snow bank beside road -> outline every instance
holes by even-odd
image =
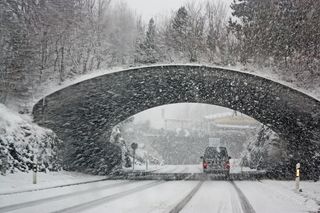
[[[295,194],[298,194],[305,198],[305,202],[307,202],[310,200],[312,200],[316,202],[319,206],[319,211],[320,209],[320,182],[308,181],[301,181],[300,183],[300,187],[302,190],[303,191]],[[262,182],[267,185],[275,187],[279,189],[284,189],[289,190],[293,192],[295,192],[295,181],[281,181],[267,180],[263,180]]]
[[[33,185],[32,181],[32,177],[33,173],[32,172],[28,173],[18,172],[19,173],[10,174],[3,176],[0,175],[0,194],[14,193],[17,192],[33,190],[37,190],[45,188],[55,187],[63,185],[73,184],[86,182],[90,181],[94,181],[101,180],[105,178],[104,176],[97,176],[84,174],[75,172],[59,171],[60,172],[37,173],[37,179],[38,183]]]
[[[293,186],[293,187],[289,189],[280,185],[282,181],[264,181],[260,182],[248,181],[235,181],[236,184],[240,189],[249,201],[256,212],[263,213],[268,213],[272,212],[279,213],[305,212],[317,212],[319,209],[319,205],[315,201],[311,199],[307,199],[301,196],[293,190],[294,186],[294,182],[292,181],[286,181],[288,184]]]
[[[10,110],[2,104],[0,104],[0,170],[1,174],[17,172],[18,170],[26,172],[32,168],[34,162],[37,162],[39,170],[57,170],[60,168],[59,149],[60,141],[52,131],[41,127],[31,122],[31,118],[27,116],[19,114]]]

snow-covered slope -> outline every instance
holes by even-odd
[[[32,168],[34,162],[37,162],[39,171],[43,171],[47,169],[52,170],[58,170],[60,167],[60,162],[58,150],[61,143],[54,133],[50,130],[42,128],[31,122],[31,118],[27,116],[21,115],[10,110],[2,104],[0,104],[0,169],[2,174],[9,172],[13,172],[17,170],[23,171],[27,171]]]

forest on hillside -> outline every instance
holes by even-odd
[[[128,67],[148,64],[175,63],[191,63],[228,66],[236,66],[240,64],[249,67],[258,67],[266,72],[275,72],[285,80],[298,84],[304,88],[312,88],[319,87],[320,72],[319,68],[320,60],[319,46],[320,34],[320,0],[266,0],[262,1],[252,0],[235,1],[230,5],[226,5],[221,1],[217,3],[211,1],[196,3],[191,1],[184,4],[179,9],[164,17],[155,19],[151,18],[147,24],[123,1],[118,2],[111,0],[1,0],[0,5],[0,90],[0,103],[9,104],[14,103],[23,109],[34,95],[50,82],[61,83],[69,79],[101,69],[108,69],[114,67]]]

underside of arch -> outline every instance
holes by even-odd
[[[133,115],[151,108],[163,105],[177,103],[199,103],[217,105],[236,110],[249,116],[268,126],[293,145],[298,146],[307,143],[320,143],[320,102],[291,88],[264,78],[240,72],[213,67],[180,65],[171,65],[169,66],[156,66],[132,69],[104,75],[78,83],[58,91],[46,97],[35,105],[33,111],[34,121],[41,125],[49,128],[56,132],[60,138],[68,144],[77,143],[98,143],[102,134],[109,133],[113,126]]]

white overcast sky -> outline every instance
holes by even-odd
[[[133,10],[142,15],[143,20],[148,21],[151,17],[155,17],[159,15],[167,14],[178,9],[178,8],[186,2],[194,1],[196,2],[205,1],[207,0],[121,0],[127,3]],[[213,1],[221,1],[227,3],[225,4],[230,4],[233,0],[210,0]]]

